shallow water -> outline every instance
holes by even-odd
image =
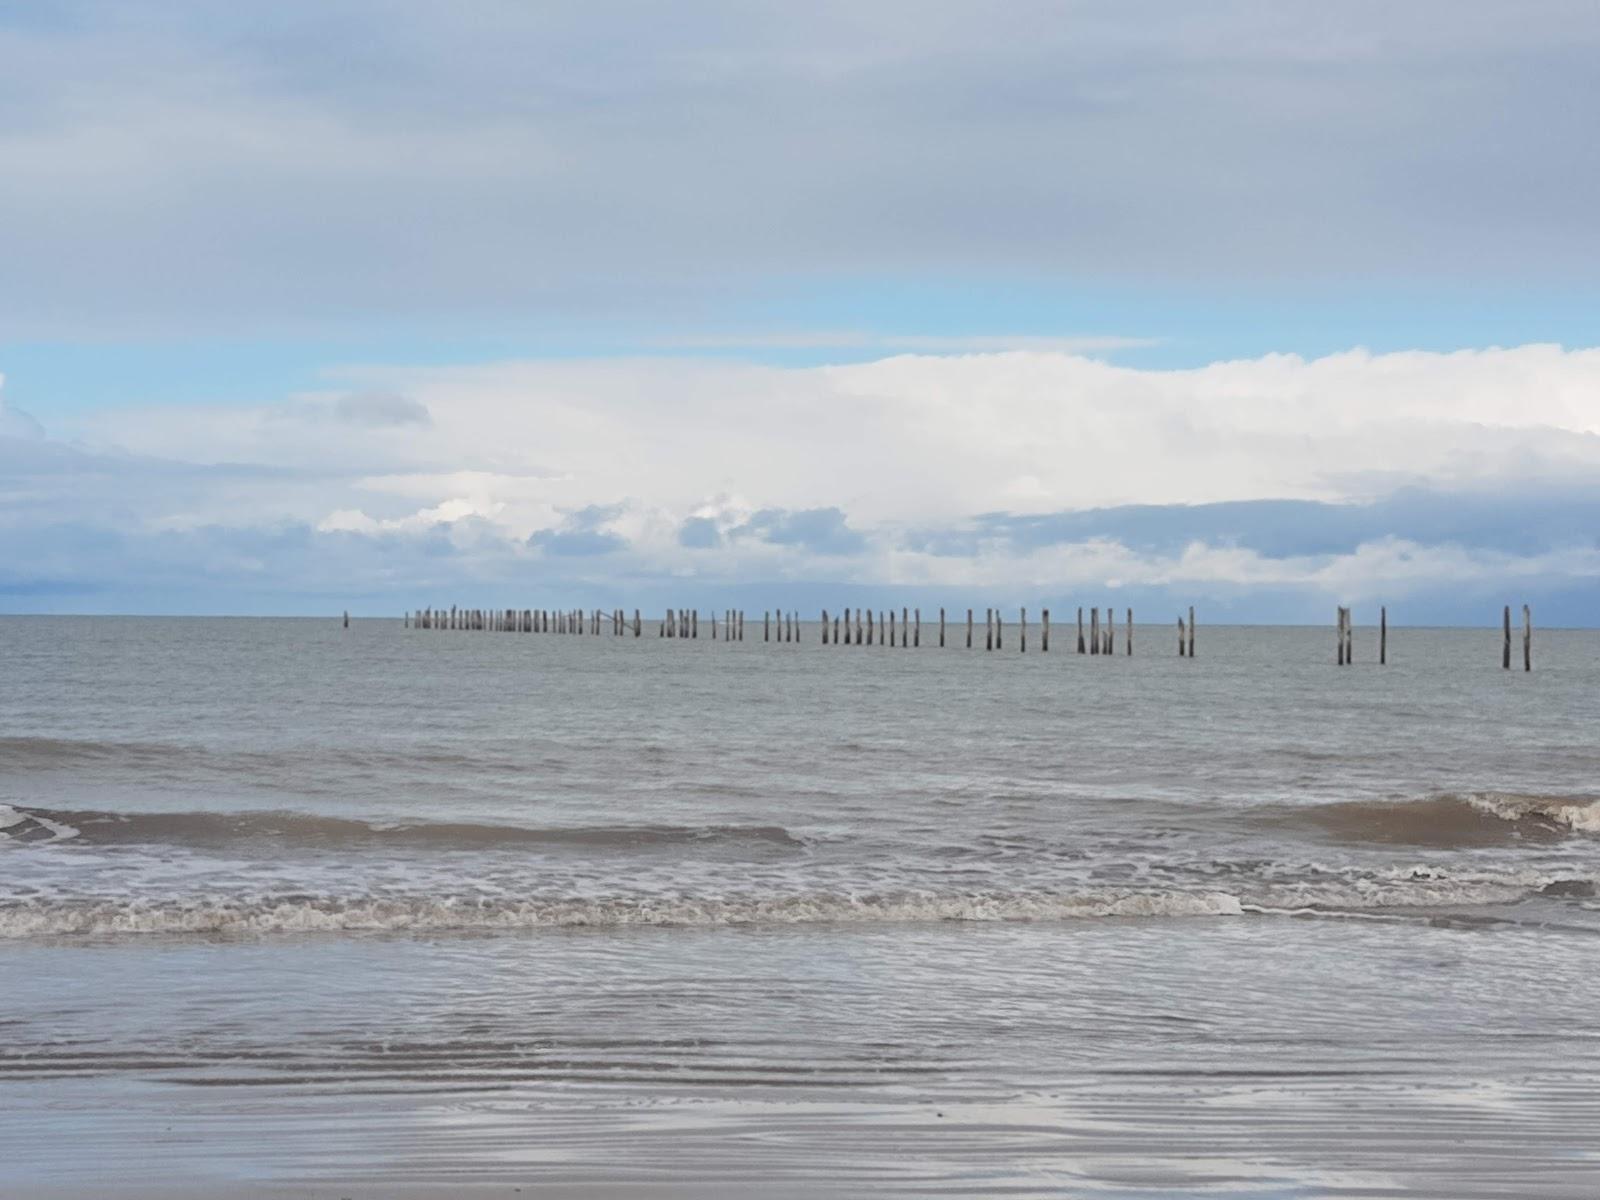
[[[1177,659],[1168,629],[1139,628],[1133,658],[1051,653],[977,649],[823,646],[813,625],[798,644],[711,641],[405,631],[391,622],[0,618],[0,956],[4,961],[0,1185],[69,1195],[109,1170],[128,1194],[178,1179],[213,1191],[433,1187],[612,1189],[625,1183],[827,1194],[1595,1195],[1600,1040],[1588,993],[1600,962],[1600,634],[1542,631],[1533,675],[1498,670],[1498,631],[1391,630],[1391,664],[1333,667],[1331,630],[1201,628],[1197,660]]]

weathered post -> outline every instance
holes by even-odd
[[[873,645],[878,632],[875,626],[873,612],[869,609],[866,614],[865,629],[864,634],[864,645]]]
[[[1347,666],[1353,664],[1354,655],[1353,648],[1353,608],[1347,607],[1345,611],[1345,662]]]
[[[633,631],[635,638],[640,637],[642,629],[641,618],[641,611],[636,607],[634,616]]]
[[[993,632],[994,616],[992,607],[986,610],[986,643],[985,647],[986,651],[993,651]]]
[[[1178,652],[1180,657],[1185,656],[1185,629],[1183,617],[1180,615],[1177,620],[1178,632]]]
[[[1104,632],[1104,654],[1109,656],[1114,654],[1114,634],[1115,626],[1114,609],[1111,605],[1107,607],[1106,614],[1106,620]]]
[[[891,607],[888,614],[888,628],[887,645],[892,648],[895,646],[895,638],[896,634],[895,625],[895,615]]]
[[[1098,655],[1101,650],[1101,641],[1099,627],[1099,611],[1097,607],[1091,608],[1090,625],[1090,655]]]
[[[1522,606],[1523,622],[1523,648],[1524,668],[1525,672],[1531,672],[1531,649],[1532,635],[1531,612],[1529,605],[1525,604]]]
[[[697,639],[698,635],[698,609],[696,608],[691,615],[691,638]]]
[[[901,628],[900,648],[906,648],[908,644],[908,637],[910,629],[909,613],[907,608],[903,608],[901,616]]]
[[[939,648],[945,648],[946,644],[946,625],[945,608],[941,606],[940,611],[939,638]]]
[[[920,608],[914,610],[914,618],[915,622],[913,636],[913,648],[920,648]]]
[[[827,610],[823,609],[821,612],[821,644],[825,645],[829,645],[829,618]]]
[[[1019,610],[1019,652],[1026,653],[1027,628],[1026,617],[1026,609],[1024,607]]]
[[[406,610],[403,615],[403,629],[411,629],[410,610]]]
[[[839,644],[840,630],[839,617],[835,616],[833,626],[833,635],[835,644]]]
[[[972,608],[967,608],[966,636],[966,648],[971,649],[973,645],[973,629],[974,621]]]
[[[764,612],[764,631],[763,642],[770,642],[770,612]],[[824,613],[824,621],[827,620]]]
[[[1083,656],[1086,652],[1085,638],[1084,631],[1083,608],[1079,606],[1077,612],[1077,653]]]
[[[1336,610],[1336,664],[1340,666],[1345,665],[1345,625],[1346,611],[1343,606],[1338,606]]]
[[[862,610],[857,608],[854,615],[855,625],[855,639],[858,646],[863,644],[863,631]],[[866,613],[866,645],[872,644],[871,634],[872,610],[868,609]],[[881,634],[882,621],[880,613],[879,625]]]
[[[1042,618],[1041,641],[1041,652],[1048,652],[1049,647],[1050,625],[1050,617],[1048,609],[1043,609],[1041,614]]]
[[[347,630],[349,627],[349,615],[346,609],[343,614],[343,628]]]
[[[995,647],[997,651],[1003,648],[1003,618],[999,609],[995,609]]]
[[[1194,607],[1190,605],[1188,616],[1189,616],[1188,627],[1188,657],[1192,659],[1195,655],[1195,640],[1196,624]]]
[[[1131,657],[1133,654],[1133,615],[1131,607],[1126,610],[1126,632],[1125,639],[1126,655]]]
[[[1503,623],[1503,644],[1502,665],[1504,670],[1509,670],[1511,663],[1511,646],[1512,642],[1511,627],[1511,607],[1507,604],[1504,608]]]
[[[1386,605],[1380,608],[1380,665],[1386,665],[1387,655],[1387,628]]]

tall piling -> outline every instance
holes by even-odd
[[[1178,634],[1178,653],[1180,657],[1185,656],[1186,651],[1184,618],[1180,615],[1177,620]]]
[[[1196,627],[1195,610],[1193,606],[1190,606],[1188,612],[1188,657],[1192,659],[1195,655],[1195,639]]]
[[[1025,607],[1019,610],[1019,652],[1026,653],[1026,648],[1027,632],[1026,611]]]
[[[973,609],[968,607],[966,621],[966,648],[971,649],[973,645],[973,630],[974,624]]]
[[[1525,672],[1531,672],[1531,654],[1532,634],[1531,611],[1529,605],[1525,604],[1522,606],[1523,624],[1523,656]]]
[[[945,608],[941,606],[939,618],[939,648],[945,648],[946,644],[946,623]]]
[[[1077,610],[1077,644],[1076,649],[1078,654],[1083,655],[1086,653],[1086,648],[1084,630],[1083,608],[1080,605]]]
[[[1379,661],[1380,665],[1386,665],[1387,657],[1387,621],[1386,606],[1380,608],[1380,648]]]
[[[1099,627],[1099,611],[1097,607],[1090,610],[1090,648],[1089,652],[1091,656],[1100,654],[1101,649],[1101,643]]]
[[[1504,607],[1503,618],[1503,641],[1502,668],[1509,671],[1511,664],[1511,648],[1512,644],[1511,623],[1511,608],[1509,604]]]

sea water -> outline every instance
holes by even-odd
[[[1600,935],[1600,633],[1541,631],[1533,674],[1499,669],[1499,631],[1392,629],[1389,665],[1378,667],[1373,632],[1358,629],[1355,665],[1337,668],[1330,629],[1200,628],[1195,660],[1178,658],[1174,629],[1137,628],[1134,655],[1079,656],[1059,622],[1048,655],[1009,628],[1003,650],[934,646],[826,646],[814,624],[794,643],[696,638],[420,631],[385,621],[0,618],[0,1190],[8,1194],[301,1192],[651,1187],[663,1194],[947,1194],[1592,1196],[1600,1193]]]

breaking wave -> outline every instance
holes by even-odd
[[[1243,912],[1239,898],[1226,892],[1113,893],[1109,892],[867,896],[825,893],[774,897],[485,900],[461,897],[398,897],[341,899],[301,897],[142,902],[115,900],[28,902],[0,905],[0,938],[170,933],[232,935],[336,931],[421,931],[660,926],[718,926],[788,924],[1035,921],[1098,918],[1233,916]]]
[[[90,845],[166,845],[196,848],[236,848],[263,841],[294,848],[336,850],[391,847],[450,849],[491,849],[497,847],[577,846],[629,850],[701,845],[743,845],[761,850],[793,851],[804,847],[804,841],[777,825],[647,825],[530,827],[487,823],[368,821],[284,811],[135,813],[55,810],[0,805],[0,837],[16,841],[39,842],[71,838]]]
[[[1600,798],[1535,795],[1495,792],[1473,792],[1460,794],[1448,793],[1415,799],[1392,801],[1355,801],[1313,805],[1276,805],[1256,810],[1249,819],[1275,827],[1310,832],[1345,843],[1400,844],[1441,848],[1463,848],[1504,845],[1520,841],[1555,841],[1577,834],[1600,834]]]

